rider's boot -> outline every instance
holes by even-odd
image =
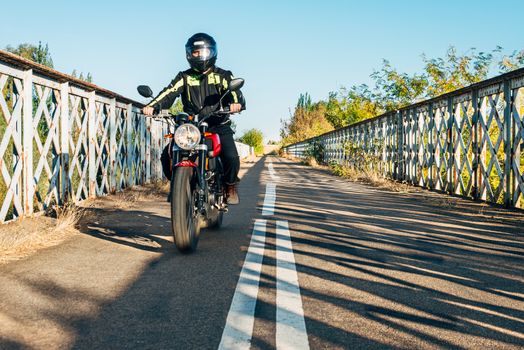
[[[227,204],[229,204],[234,205],[239,204],[239,198],[236,186],[236,184],[227,184],[226,187],[226,200]]]

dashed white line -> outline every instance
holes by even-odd
[[[309,346],[300,291],[289,229],[287,221],[277,221],[276,236],[276,348],[283,350],[308,350]],[[255,223],[250,244],[233,298],[218,350],[241,349],[246,350],[250,349],[255,319],[255,310],[257,299],[264,251],[266,232],[266,220],[257,219]],[[276,184],[270,181],[266,186],[262,215],[267,216],[274,215],[274,210],[276,199]],[[268,167],[270,175],[273,180],[279,179],[270,161]]]
[[[277,308],[276,313],[276,348],[284,350],[291,349],[309,349],[308,337],[307,335],[302,304],[291,239],[287,221],[277,221],[276,238],[276,304]]]
[[[266,189],[263,206],[262,211],[262,215],[265,216],[270,216],[274,214],[274,210],[276,198],[276,184],[271,182],[270,182],[266,184]]]
[[[254,316],[259,286],[260,275],[262,267],[266,233],[266,220],[256,219],[250,243],[235,291],[227,318],[226,323],[218,349],[222,350],[231,349],[243,349],[248,350],[250,349],[254,323],[255,319]]]
[[[273,163],[270,161],[268,165],[269,174],[273,180],[278,180],[279,178],[280,177],[276,175],[276,171],[274,170]]]

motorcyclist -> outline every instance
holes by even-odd
[[[231,72],[215,66],[217,55],[217,46],[215,41],[210,35],[203,33],[198,33],[189,38],[185,46],[187,60],[191,69],[178,73],[168,86],[161,91],[143,110],[144,115],[152,115],[156,109],[169,109],[179,96],[182,101],[184,112],[193,115],[197,113],[204,115],[212,113],[221,96],[228,86],[233,76]],[[207,120],[209,131],[219,134],[221,143],[221,152],[220,156],[224,171],[224,181],[226,189],[226,200],[228,204],[239,204],[239,199],[236,186],[238,181],[238,175],[240,163],[238,154],[233,137],[234,131],[230,128],[231,121],[221,116],[213,116]],[[222,104],[229,107],[232,113],[237,113],[245,109],[245,102],[241,91],[236,91],[228,94],[224,98]],[[169,146],[166,146],[162,153],[161,160],[164,173],[171,180],[171,169],[169,151]]]

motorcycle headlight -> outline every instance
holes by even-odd
[[[195,126],[191,124],[184,124],[179,126],[175,132],[174,137],[175,143],[181,148],[185,150],[190,150],[199,144],[201,136],[199,129]]]

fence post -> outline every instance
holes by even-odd
[[[145,133],[146,137],[145,148],[145,159],[146,165],[145,163],[146,182],[150,182],[151,180],[151,154],[152,150],[151,145],[151,134],[152,130],[151,125],[151,118],[147,118],[146,121],[146,129]]]
[[[389,169],[390,164],[388,158],[388,151],[387,151],[389,139],[389,132],[388,123],[390,119],[390,117],[389,116],[384,119],[381,120],[382,125],[377,127],[381,127],[382,131],[382,174],[386,179],[390,173],[390,167]]]
[[[487,200],[487,188],[489,181],[489,175],[485,177],[485,172],[483,171],[484,165],[486,162],[487,147],[487,143],[482,140],[486,137],[485,133],[489,133],[489,130],[484,131],[484,127],[485,125],[487,130],[487,117],[487,98],[488,97],[484,96],[478,100],[480,104],[478,123],[479,124],[478,131],[478,137],[481,144],[478,148],[479,156],[479,195],[479,199],[483,200]]]
[[[419,153],[420,133],[420,107],[415,107],[417,108],[413,108],[412,114],[413,118],[413,159],[412,157],[413,163],[413,172],[412,181],[413,185],[420,185],[420,171],[419,173],[420,165]]]
[[[33,175],[33,139],[34,135],[33,120],[33,97],[32,93],[33,89],[33,75],[31,69],[24,72],[23,85],[23,101],[22,126],[20,132],[23,132],[22,146],[23,172],[23,176],[19,179],[18,191],[22,190],[21,184],[23,184],[23,215],[29,215],[33,214],[33,201],[35,186]]]
[[[472,92],[472,102],[473,112],[472,121],[473,143],[473,162],[472,167],[473,187],[472,191],[473,199],[478,200],[480,197],[480,191],[479,193],[480,185],[479,171],[480,167],[480,151],[479,142],[481,141],[479,137],[479,108],[478,89],[474,89]]]
[[[403,169],[402,171],[403,163],[403,133],[404,135],[403,128],[402,112],[397,110],[397,138],[396,161],[396,172],[395,179],[401,181],[403,176]]]
[[[89,183],[89,197],[96,197],[96,152],[95,143],[97,142],[96,135],[96,92],[92,91],[89,95],[88,120],[88,138],[89,142],[88,149],[88,161]]]
[[[128,173],[126,174],[128,175],[127,182],[127,186],[130,187],[134,185],[133,180],[134,176],[132,166],[133,156],[134,152],[132,142],[133,121],[132,114],[132,104],[128,104],[127,107],[126,119],[127,119],[126,123],[127,127],[126,134],[126,148],[127,152],[126,165]]]
[[[146,170],[145,152],[146,148],[145,145],[146,139],[145,134],[146,136],[145,127],[145,119],[143,115],[142,114],[139,120],[140,122],[140,155],[141,177],[141,184],[143,184],[147,182],[146,177],[146,173],[145,168]]]
[[[411,110],[407,109],[406,111],[406,156],[405,162],[406,166],[406,171],[405,178],[410,184],[412,177],[412,145],[413,141],[412,132],[412,119]]]
[[[434,180],[433,168],[435,163],[435,142],[434,138],[435,130],[435,120],[434,115],[433,104],[431,101],[428,105],[428,119],[427,128],[428,142],[427,144],[429,149],[427,153],[429,155],[428,159],[427,170],[428,171],[427,175],[428,177],[427,188],[434,189],[435,185]]]
[[[151,176],[153,180],[154,181],[155,181],[159,180],[158,176],[157,165],[157,154],[158,150],[157,139],[159,123],[152,123],[151,128]]]
[[[454,185],[453,181],[454,177],[453,171],[454,155],[453,147],[454,149],[453,138],[454,111],[453,108],[453,97],[449,97],[447,103],[448,112],[447,131],[447,137],[448,145],[447,150],[448,154],[447,173],[446,171],[447,177],[447,187],[446,191],[448,191],[451,195],[453,192]]]
[[[60,92],[61,100],[60,123],[61,151],[61,170],[60,181],[61,181],[59,201],[63,204],[69,201],[70,197],[70,186],[69,171],[70,161],[69,150],[70,126],[69,103],[69,82],[61,83],[61,94]]]
[[[110,138],[109,143],[109,150],[110,178],[109,185],[110,189],[110,193],[116,191],[116,158],[117,149],[116,136],[117,132],[116,113],[116,99],[112,98],[110,102],[109,119],[109,134]]]
[[[504,99],[505,103],[504,114],[504,138],[505,160],[505,165],[504,169],[505,177],[505,184],[504,203],[505,207],[511,207],[512,200],[511,181],[512,175],[511,166],[513,154],[512,145],[512,125],[511,121],[512,101],[510,81],[506,78],[504,81]]]

